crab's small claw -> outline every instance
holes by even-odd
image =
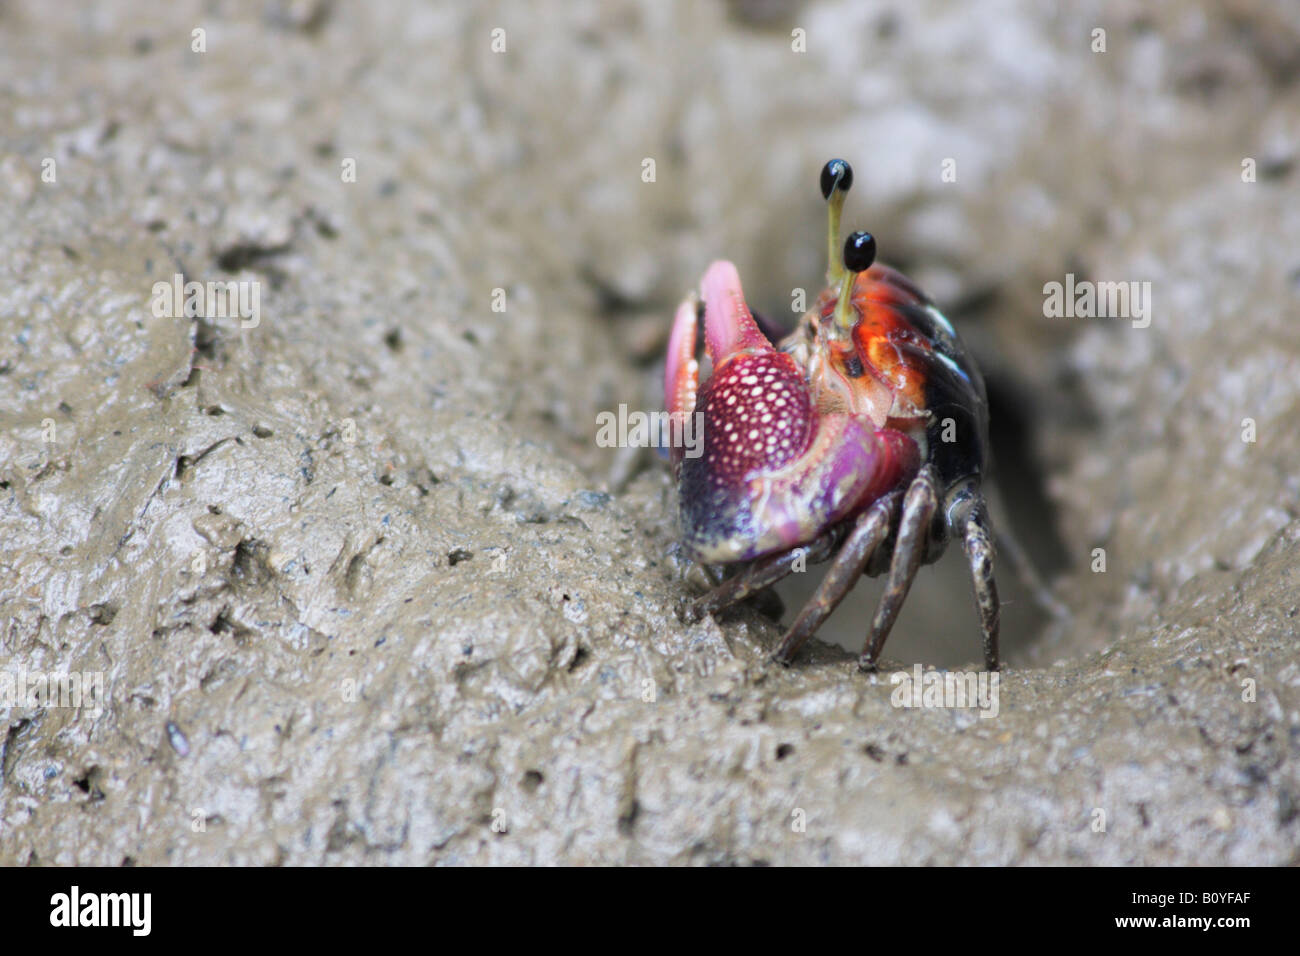
[[[804,375],[790,355],[776,350],[761,332],[746,305],[738,275],[733,264],[720,260],[709,267],[701,284],[705,311],[705,345],[715,368],[690,405],[702,416],[704,435],[702,455],[680,462],[680,496],[686,544],[705,562],[741,561],[808,542],[894,485],[907,472],[917,467],[917,448],[910,438],[891,430],[874,431],[847,414],[820,414],[813,404]],[[682,303],[671,340],[667,385],[670,409],[685,407],[685,395],[695,391],[698,372],[685,357],[693,356],[694,314],[687,323],[687,303]]]

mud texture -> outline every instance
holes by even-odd
[[[559,4],[103,3],[62,14],[35,0],[0,5],[0,457],[0,667],[12,674],[102,673],[107,697],[100,711],[0,700],[0,864],[938,863],[1297,863],[1300,840],[1300,308],[1300,13],[1266,0],[1166,4],[865,4]],[[876,679],[857,673],[850,650],[824,642],[788,671],[766,662],[782,626],[755,607],[686,627],[676,609],[703,581],[676,548],[674,492],[664,464],[596,447],[598,411],[656,407],[658,365],[673,305],[714,257],[736,260],[755,308],[788,315],[793,288],[818,286],[824,227],[815,174],[832,154],[849,158],[859,174],[846,216],[945,305],[987,370],[1008,515],[1073,615],[1049,626],[1033,614],[1005,568],[1008,656],[996,719],[956,708],[894,708],[889,672],[919,663],[976,666],[976,618],[958,563],[923,572]],[[260,284],[260,323],[155,316],[151,289],[175,276]],[[1043,283],[1076,279],[1151,282],[1152,321],[1043,317]],[[826,636],[860,641],[874,590],[865,582]]]

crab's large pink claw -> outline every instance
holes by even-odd
[[[705,348],[716,369],[738,352],[772,352],[772,345],[756,324],[745,302],[737,270],[732,263],[719,259],[708,268],[701,283],[705,321]],[[665,376],[665,406],[672,416],[684,416],[695,412],[698,385],[699,365],[696,356],[696,331],[700,299],[693,293],[679,305],[670,338]],[[683,449],[674,446],[671,456],[674,466],[680,463]]]
[[[715,367],[710,378],[699,388],[694,352],[696,315],[693,299],[680,306],[670,342],[666,388],[669,410],[701,413],[704,433],[702,455],[682,461],[680,450],[674,449],[674,462],[680,462],[679,488],[685,544],[706,563],[742,560],[808,542],[896,483],[905,470],[916,468],[917,449],[911,440],[894,431],[874,432],[846,414],[820,414],[812,403],[804,375],[790,356],[775,349],[757,326],[745,302],[738,274],[732,263],[721,261],[711,264],[702,281],[706,347]]]

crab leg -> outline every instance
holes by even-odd
[[[999,643],[1000,607],[994,574],[994,548],[989,516],[983,497],[977,492],[973,492],[967,509],[960,519],[959,527],[967,560],[971,571],[976,603],[980,618],[985,666],[988,671],[999,670]]]
[[[823,561],[829,556],[835,540],[835,536],[825,535],[809,545],[772,555],[754,562],[733,577],[723,582],[714,589],[691,603],[688,618],[693,621],[741,602],[753,594],[778,582],[793,573],[800,560],[813,564]]]
[[[870,636],[859,659],[859,666],[865,671],[875,671],[877,660],[920,566],[927,546],[931,522],[938,507],[939,496],[934,469],[928,465],[923,467],[906,492],[886,588],[872,622]]]
[[[774,660],[787,666],[803,645],[854,587],[870,559],[887,536],[902,493],[894,492],[879,499],[860,516],[814,596],[804,607],[774,654]]]

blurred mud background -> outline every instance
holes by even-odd
[[[1295,863],[1300,842],[1300,519],[1300,7],[1266,0],[1048,5],[1032,2],[459,4],[306,2],[54,3],[0,2],[0,666],[12,672],[103,672],[108,699],[101,714],[8,701],[0,713],[0,864],[359,863]],[[1007,661],[998,715],[891,707],[890,668],[977,661],[977,620],[958,560],[922,572],[876,680],[856,673],[852,652],[825,642],[788,671],[766,663],[782,626],[754,608],[683,627],[674,609],[701,581],[675,549],[675,495],[662,462],[629,463],[594,443],[598,411],[657,407],[660,356],[674,304],[715,256],[736,260],[755,308],[788,316],[793,287],[817,288],[824,268],[819,166],[839,154],[858,171],[845,222],[879,235],[882,259],[909,270],[947,310],[978,354],[992,387],[996,449],[1010,519],[1074,616],[1050,627],[1031,611],[1004,562]],[[261,324],[154,317],[150,290],[179,272],[188,279],[260,281]],[[1044,318],[1042,287],[1075,278],[1152,283],[1152,321]],[[824,635],[856,650],[879,586],[865,581]],[[784,593],[789,617],[816,569]]]

